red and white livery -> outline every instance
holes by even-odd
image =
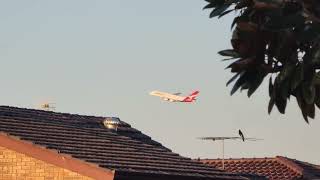
[[[149,95],[156,96],[157,96],[166,101],[175,102],[181,102],[190,103],[195,101],[197,96],[198,96],[199,92],[200,91],[196,91],[192,92],[189,96],[178,96],[182,93],[176,93],[172,94],[164,92],[158,91],[153,91],[149,93],[151,94]]]

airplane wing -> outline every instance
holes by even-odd
[[[177,92],[179,93],[175,93],[172,95],[181,95],[183,93]]]

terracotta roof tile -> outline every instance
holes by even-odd
[[[278,156],[274,158],[253,158],[231,159],[225,159],[225,170],[229,172],[249,174],[254,174],[266,177],[267,179],[276,180],[282,180],[305,179],[320,179],[320,166],[284,157]],[[199,161],[219,169],[222,169],[222,159],[203,159]]]
[[[80,159],[90,163],[96,164],[103,168],[115,170],[117,179],[123,179],[132,174],[142,180],[144,175],[153,175],[153,177],[167,177],[164,179],[172,179],[172,177],[183,179],[244,179],[238,175],[222,171],[181,156],[173,152],[152,139],[138,130],[133,128],[128,124],[122,121],[117,131],[111,130],[104,127],[103,123],[104,117],[85,116],[63,113],[59,113],[37,110],[19,108],[4,106],[0,106],[0,131],[12,136],[18,137],[22,140],[31,142],[35,144],[46,148],[55,150],[60,153],[70,155],[74,158]]]

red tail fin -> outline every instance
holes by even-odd
[[[193,93],[188,96],[197,96],[199,93],[199,91],[193,91],[195,92],[191,92]]]
[[[186,97],[183,101],[184,102],[191,102],[195,101],[197,96],[199,93],[199,91],[194,91],[193,93]]]

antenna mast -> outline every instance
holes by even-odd
[[[222,168],[224,171],[225,167],[225,146],[224,148],[225,144],[224,141],[227,140],[240,140],[243,138],[239,137],[201,137],[197,139],[205,140],[218,141],[222,141]],[[251,138],[244,138],[244,140],[252,141],[256,141],[261,140],[263,139]]]

